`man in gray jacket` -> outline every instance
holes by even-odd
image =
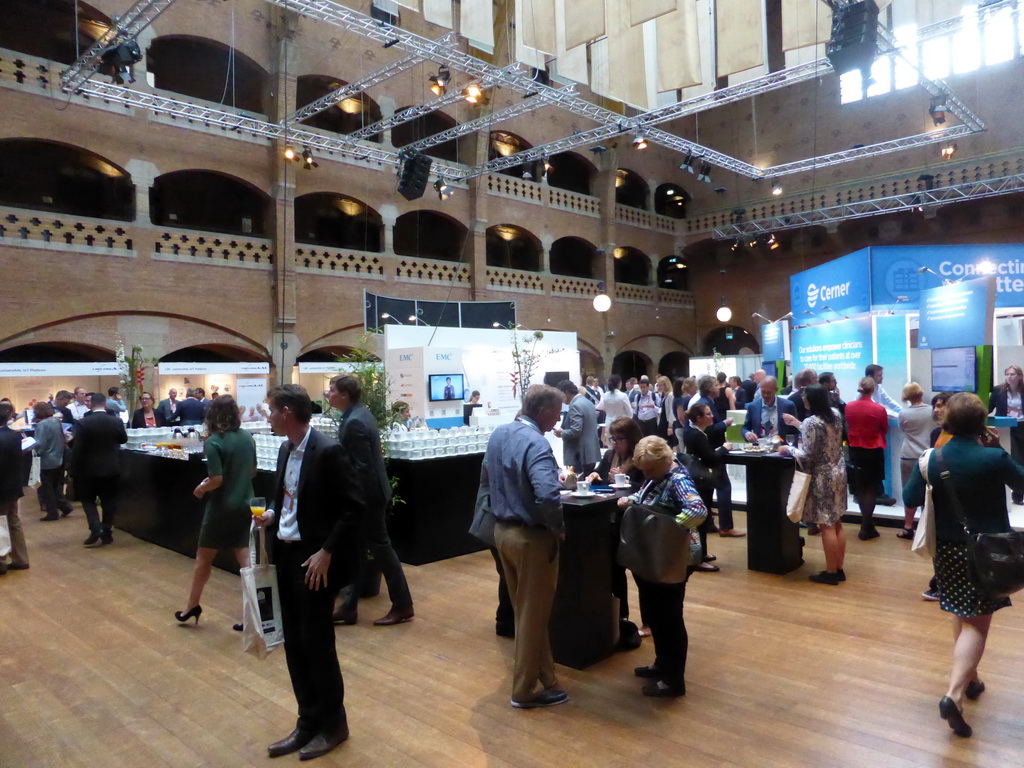
[[[569,407],[563,420],[561,429],[556,428],[553,433],[563,440],[563,465],[573,467],[578,477],[587,477],[601,459],[600,443],[598,433],[597,412],[594,405],[585,395],[580,393],[577,386],[567,378],[557,385]]]

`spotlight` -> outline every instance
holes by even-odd
[[[698,180],[710,183],[711,181],[710,175],[711,171],[711,165],[705,162],[701,164],[700,172],[697,176]]]
[[[774,250],[778,249],[781,245],[773,233],[771,233],[766,241],[766,244],[770,250]]]
[[[946,123],[945,114],[947,108],[945,102],[945,98],[941,97],[935,97],[931,102],[928,110],[933,122],[934,127]]]
[[[733,252],[738,251],[741,245],[741,240],[738,239],[733,242],[731,249]]]
[[[462,96],[467,102],[473,105],[483,105],[489,102],[483,89],[477,83],[471,83],[462,90]]]
[[[607,151],[607,147],[600,145],[596,145],[588,149],[592,152],[598,154],[603,153]]]
[[[549,158],[545,156],[543,159],[543,168],[545,173],[549,173],[553,168]]]
[[[303,169],[310,170],[318,167],[318,163],[314,161],[314,156],[308,147],[303,148],[302,155]]]
[[[727,188],[724,186],[714,187],[714,192],[720,195],[724,195],[727,191]]]
[[[100,54],[100,59],[102,63],[101,72],[111,77],[114,84],[124,85],[126,81],[130,84],[135,82],[132,67],[143,59],[141,50],[136,40],[131,40],[109,47]]]
[[[396,317],[386,312],[381,313],[380,317],[385,320],[389,319],[393,320],[400,325],[404,325],[404,323]]]
[[[694,158],[692,152],[688,151],[678,169],[685,169],[691,173],[694,173],[693,166]]]
[[[451,197],[454,191],[450,186],[446,184],[442,178],[438,178],[435,182],[433,186],[441,201],[445,201]]]
[[[523,180],[533,180],[533,175],[529,168],[524,168],[522,175]]]
[[[283,156],[285,160],[291,161],[295,161],[299,159],[299,156],[295,149],[291,147],[286,147],[283,152]]]
[[[646,138],[643,134],[637,134],[633,140],[633,147],[638,150],[645,150],[648,145]]]
[[[449,83],[451,79],[449,68],[445,65],[440,65],[437,74],[430,76],[429,80],[431,84],[429,89],[437,96],[441,96],[445,94]]]
[[[395,38],[385,42],[383,45],[383,48],[387,49],[401,42],[399,38]]]
[[[958,148],[957,143],[952,143],[942,147],[940,151],[941,156],[945,160],[951,160]]]
[[[773,196],[779,196],[783,194],[783,188],[780,182],[774,182],[771,190]]]

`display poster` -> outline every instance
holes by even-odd
[[[766,361],[790,360],[790,354],[789,323],[786,319],[762,326],[762,358]]]
[[[889,246],[870,248],[872,295],[872,309],[886,310],[894,306],[898,309],[920,309],[922,291],[950,282],[969,281],[975,278],[991,275],[995,278],[995,307],[1024,307],[1024,244],[1004,244],[1000,245]],[[898,296],[906,296],[906,301],[896,302]]]
[[[235,401],[240,406],[244,406],[247,412],[252,408],[255,408],[265,400],[268,390],[268,383],[266,377],[237,377],[235,383]]]
[[[872,326],[871,318],[866,316],[852,319],[798,328],[794,328],[792,337],[793,371],[811,368],[820,373],[830,371],[834,373],[843,399],[847,401],[856,397],[857,385],[864,372],[865,366],[873,361]]]
[[[65,377],[120,376],[120,365],[114,361],[104,363],[0,363],[0,376],[5,378],[12,377],[16,378],[27,377],[35,378],[44,377]]]
[[[990,276],[926,289],[921,292],[918,349],[938,349],[960,347],[973,347],[991,343],[994,307],[996,277]]]
[[[874,345],[873,359],[864,363],[873,362],[883,366],[884,370],[884,388],[896,400],[902,393],[902,387],[911,380],[909,356],[910,350],[908,327],[908,316],[904,314],[886,314],[873,317]],[[863,367],[859,373],[864,374]]]
[[[833,320],[842,316],[869,312],[871,301],[871,291],[869,249],[863,249],[814,268],[796,274],[791,277],[791,308],[797,323],[803,323],[816,316],[826,320]]]
[[[180,376],[230,374],[261,374],[268,375],[270,363],[266,362],[239,362],[217,363],[200,362],[194,363],[161,362],[158,366],[159,376]]]

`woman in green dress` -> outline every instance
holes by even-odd
[[[210,576],[214,557],[219,549],[233,549],[240,567],[249,565],[248,537],[251,518],[249,502],[253,495],[252,480],[256,473],[257,464],[255,442],[248,432],[241,430],[238,408],[231,395],[223,395],[212,401],[205,420],[209,436],[205,441],[208,475],[193,491],[197,498],[208,498],[200,532],[194,572],[186,611],[175,612],[175,618],[182,623],[194,617],[197,624],[202,610],[200,601],[203,590]]]

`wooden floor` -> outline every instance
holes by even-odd
[[[809,539],[806,567],[783,578],[746,571],[744,541],[712,539],[723,572],[691,578],[685,612],[691,641],[685,700],[644,699],[631,668],[652,662],[652,645],[616,656],[584,672],[558,668],[571,703],[551,710],[519,711],[509,707],[512,642],[494,636],[495,574],[487,552],[408,570],[417,620],[394,628],[373,628],[369,621],[387,611],[385,596],[361,603],[361,625],[337,628],[352,739],[316,764],[327,766],[647,766],[854,766],[897,768],[916,766],[1019,766],[1024,764],[1024,620],[1019,608],[997,613],[982,671],[989,690],[965,711],[976,732],[968,741],[954,737],[936,711],[949,668],[950,628],[937,606],[919,599],[931,569],[888,529],[879,541],[850,541],[845,586],[810,585],[805,576],[823,567],[819,540]],[[23,501],[32,570],[0,576],[0,766],[14,768],[73,766],[266,766],[266,745],[290,732],[295,708],[281,651],[262,662],[240,651],[240,637],[230,629],[240,607],[236,578],[217,570],[206,591],[199,628],[177,626],[171,613],[184,605],[193,561],[121,533],[112,548],[82,549],[86,531],[81,511],[58,523],[40,524],[29,499]],[[298,762],[292,755],[273,764]]]

